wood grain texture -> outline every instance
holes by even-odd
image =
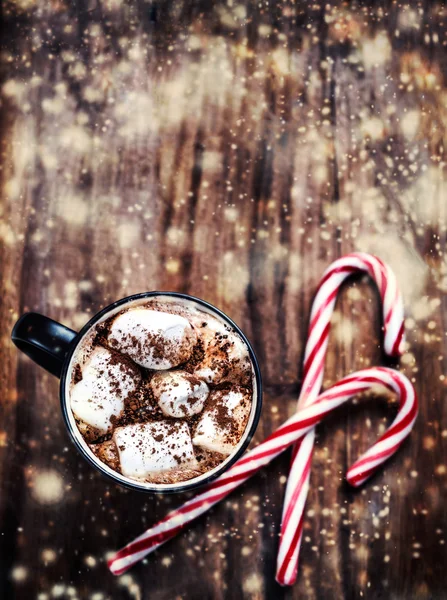
[[[74,0],[4,0],[1,45],[1,270],[0,319],[0,598],[146,599],[387,598],[446,599],[446,482],[447,188],[445,176],[447,10],[442,2],[333,2],[329,3],[178,0]],[[128,575],[115,579],[106,570],[105,557],[180,502],[180,498],[136,494],[110,484],[83,462],[69,442],[59,410],[57,381],[19,354],[10,341],[11,326],[24,310],[37,310],[78,330],[101,307],[122,296],[153,289],[183,291],[206,299],[228,313],[249,336],[260,360],[265,386],[263,415],[255,439],[260,441],[295,410],[310,304],[323,269],[334,259],[352,250],[373,251],[393,266],[405,297],[408,346],[399,367],[415,382],[422,408],[414,433],[395,458],[362,491],[352,491],[342,482],[345,469],[386,425],[392,415],[383,399],[369,399],[343,409],[319,427],[297,585],[283,590],[274,581],[277,539],[288,456],[282,457]],[[353,370],[382,362],[378,297],[371,283],[362,278],[345,286],[334,317],[324,385]]]

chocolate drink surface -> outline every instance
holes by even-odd
[[[92,328],[82,341],[73,358],[69,390],[69,404],[79,432],[96,459],[130,480],[155,484],[173,484],[194,479],[212,471],[234,454],[243,438],[253,409],[254,373],[247,346],[238,333],[216,315],[206,312],[193,303],[160,295],[135,303],[131,302]]]

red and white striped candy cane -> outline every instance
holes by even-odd
[[[204,513],[229,494],[246,480],[312,429],[333,410],[353,396],[374,386],[381,385],[395,392],[400,400],[398,414],[386,433],[364,454],[356,462],[348,472],[348,480],[354,483],[358,480],[368,476],[395,452],[411,431],[417,414],[418,404],[413,386],[403,374],[388,368],[371,368],[353,374],[345,378],[320,395],[313,404],[300,410],[281,426],[262,443],[244,456],[222,475],[207,486],[204,491],[168,514],[165,518],[120,550],[107,563],[113,574],[119,575],[181,531],[187,524]]]
[[[298,402],[298,409],[312,404],[316,399],[322,386],[325,356],[327,351],[331,317],[335,306],[337,295],[342,284],[351,274],[366,272],[376,283],[380,293],[383,308],[384,348],[386,354],[390,356],[398,356],[403,352],[404,330],[403,302],[393,270],[377,257],[364,253],[352,253],[333,262],[324,273],[312,306],[303,369],[303,382]],[[316,430],[312,429],[294,448],[292,454],[292,462],[285,494],[278,554],[276,580],[283,585],[291,585],[296,581],[299,551],[301,544],[304,508],[308,492],[311,462]],[[355,484],[360,485],[361,481]]]

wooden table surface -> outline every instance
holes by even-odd
[[[176,599],[389,598],[397,600],[447,598],[446,540],[447,348],[447,188],[445,175],[447,131],[447,9],[442,2],[336,2],[208,0],[4,0],[1,45],[1,254],[0,535],[0,598],[5,599]],[[105,557],[179,503],[183,498],[142,495],[113,485],[89,467],[71,445],[59,409],[57,380],[20,355],[9,340],[12,326],[22,312],[34,309],[77,329],[109,302],[136,292],[156,289],[182,291],[204,298],[228,313],[245,331],[259,356],[265,385],[263,413],[255,440],[260,441],[295,410],[311,300],[322,272],[332,260],[356,249],[376,253],[393,266],[405,298],[407,347],[398,367],[414,382],[421,400],[420,416],[409,442],[362,491],[352,491],[342,480],[347,466],[378,436],[395,412],[380,397],[343,408],[318,429],[297,585],[285,590],[274,582],[278,530],[289,456],[282,456],[206,516],[120,579],[106,569]],[[376,290],[369,280],[359,279],[344,287],[333,318],[325,386],[354,370],[381,362],[380,311]]]

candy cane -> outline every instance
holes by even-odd
[[[398,356],[403,352],[404,332],[404,323],[403,302],[393,271],[377,257],[364,253],[352,253],[333,262],[324,273],[312,306],[304,362],[302,387],[298,402],[298,409],[312,404],[316,399],[322,386],[325,356],[327,351],[331,317],[335,306],[337,295],[342,284],[351,274],[362,272],[367,273],[377,284],[381,298],[383,310],[384,344],[385,353],[390,356]],[[312,453],[315,439],[315,430],[313,429],[293,448],[292,462],[285,493],[278,554],[276,580],[283,585],[292,585],[296,579],[299,551],[301,544],[304,508],[308,492]],[[362,484],[366,477],[362,480],[355,480],[355,485]]]
[[[395,452],[411,431],[417,414],[418,404],[416,395],[411,383],[403,374],[388,368],[371,368],[353,374],[345,378],[320,395],[313,404],[298,411],[262,443],[250,451],[222,475],[207,486],[203,492],[169,513],[165,518],[116,553],[108,562],[109,569],[116,575],[122,574],[134,564],[176,535],[190,522],[204,513],[229,494],[246,480],[312,429],[331,412],[353,396],[374,386],[381,385],[396,393],[400,400],[398,414],[386,433],[364,454],[356,461],[347,474],[348,480],[354,483],[370,475]]]

